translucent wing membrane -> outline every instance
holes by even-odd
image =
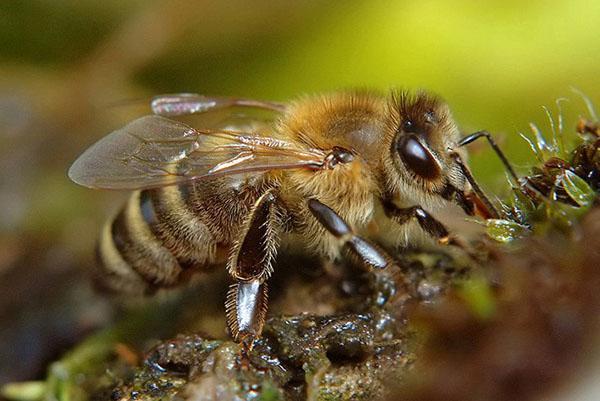
[[[250,133],[231,130],[197,130],[179,122],[155,115],[150,115],[138,119],[103,138],[88,149],[74,162],[69,171],[69,177],[75,182],[86,187],[110,189],[139,189],[168,186],[206,177],[273,170],[278,169],[309,168],[318,169],[324,165],[326,154],[322,150],[301,148],[289,142],[255,133]]]
[[[210,97],[198,94],[184,93],[179,94],[172,94],[162,95],[152,98],[151,107],[154,114],[165,116],[177,116],[202,113],[232,107],[249,107],[269,110],[277,112],[281,112],[285,110],[285,105],[281,103],[239,98],[215,97]]]

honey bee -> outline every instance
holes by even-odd
[[[69,177],[78,184],[92,188],[134,190],[125,207],[103,229],[98,247],[99,268],[105,287],[116,291],[143,294],[159,288],[172,287],[186,280],[192,272],[207,270],[208,266],[225,265],[234,282],[229,290],[226,303],[227,324],[233,338],[249,350],[261,333],[267,312],[268,282],[279,247],[293,242],[308,252],[328,258],[338,258],[342,249],[370,271],[394,266],[395,260],[368,235],[367,225],[385,220],[401,228],[411,227],[405,237],[409,239],[418,231],[446,244],[451,237],[446,227],[429,213],[454,203],[472,216],[478,206],[492,217],[498,213],[477,185],[465,163],[465,144],[483,135],[491,140],[485,131],[462,139],[445,101],[429,93],[349,91],[305,97],[286,104],[246,99],[211,97],[193,94],[162,95],[152,101],[153,114],[138,119],[104,137],[83,153],[70,168]],[[265,120],[240,118],[238,122],[197,129],[168,117],[233,110],[241,108],[262,109],[271,116]]]

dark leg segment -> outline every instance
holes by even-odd
[[[341,241],[343,248],[348,251],[353,258],[357,260],[370,271],[374,272],[374,296],[373,300],[377,305],[381,306],[397,295],[397,287],[400,286],[403,288],[402,294],[408,294],[408,286],[402,273],[396,261],[378,246],[355,234],[350,226],[333,210],[316,199],[309,199],[308,202],[309,209],[319,222],[332,234]]]
[[[496,208],[484,192],[475,179],[471,172],[466,165],[458,153],[453,153],[452,156],[455,160],[459,166],[463,174],[471,186],[474,192],[479,198],[479,199],[486,209],[487,214],[492,218],[499,218],[500,214]]]
[[[460,206],[467,215],[471,216],[475,214],[475,205],[472,199],[468,195],[454,187],[450,183],[446,183],[446,184],[443,188],[439,193],[440,196],[446,200],[456,202],[456,204]]]
[[[237,341],[241,342],[246,353],[252,348],[254,340],[260,336],[265,321],[268,302],[267,287],[266,282],[272,271],[272,264],[276,255],[278,243],[279,220],[275,207],[276,198],[272,189],[261,196],[256,202],[243,225],[232,251],[227,270],[236,281],[231,287],[227,297],[226,305],[227,323],[232,336]]]
[[[461,191],[455,191],[454,198],[456,202],[463,210],[467,215],[472,216],[475,214],[475,204],[472,198],[467,195]]]
[[[260,336],[266,316],[268,304],[268,288],[266,283],[262,283],[258,280],[246,281],[248,282],[241,281],[231,286],[227,296],[226,310],[227,320],[232,336],[243,345],[244,349],[248,350],[252,348],[254,339]]]
[[[458,146],[461,147],[467,145],[480,138],[485,137],[490,145],[505,167],[516,187],[520,186],[518,177],[511,164],[502,151],[493,139],[490,133],[486,131],[479,131],[465,137],[459,141]],[[454,156],[465,176],[471,185],[473,190],[485,207],[490,218],[500,218],[500,214],[480,187],[475,180],[472,174],[458,154],[455,154]]]
[[[309,209],[318,221],[333,235],[338,238],[352,234],[352,229],[336,212],[321,202],[315,199],[309,199],[308,202]]]
[[[413,218],[415,218],[423,230],[435,238],[441,243],[447,243],[449,240],[449,233],[445,226],[440,222],[419,206],[415,206],[407,208],[399,208],[389,201],[385,201],[384,204],[384,208],[387,215],[394,221],[399,224],[405,224]]]
[[[386,215],[399,224],[405,224],[413,218],[415,218],[423,230],[433,237],[437,239],[438,243],[444,245],[452,245],[462,249],[473,259],[474,255],[470,248],[460,237],[450,234],[447,228],[440,222],[419,206],[415,206],[407,208],[399,208],[390,201],[384,201],[383,204]],[[459,203],[462,196],[464,204],[463,209],[468,213],[473,210],[472,205],[461,193],[457,192],[454,195]]]
[[[384,250],[355,234],[350,226],[333,210],[316,199],[308,199],[308,208],[315,217],[329,232],[342,241],[343,245],[353,256],[357,258],[369,268],[383,269],[394,263],[393,260]]]

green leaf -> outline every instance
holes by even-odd
[[[486,227],[488,236],[497,241],[506,243],[511,241],[524,235],[527,230],[527,228],[515,222],[507,220],[501,219],[488,219],[486,222]]]
[[[588,207],[592,205],[596,196],[594,191],[585,181],[574,173],[566,169],[563,176],[563,185],[565,190],[574,201],[581,207]]]

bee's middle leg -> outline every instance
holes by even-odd
[[[234,339],[241,343],[243,352],[246,356],[253,346],[255,341],[261,334],[266,317],[268,303],[267,280],[272,272],[272,264],[276,255],[278,243],[279,222],[275,204],[276,198],[273,190],[269,190],[256,201],[241,229],[232,251],[227,270],[236,282],[232,285],[227,295],[226,308],[227,322],[229,330]]]
[[[356,260],[369,271],[375,272],[378,283],[377,288],[376,303],[382,305],[396,294],[396,285],[406,286],[405,278],[400,269],[395,259],[379,246],[363,238],[355,233],[348,223],[331,208],[316,199],[313,198],[308,200],[308,206],[310,211],[326,230],[339,239],[343,248],[349,253],[352,258]]]

